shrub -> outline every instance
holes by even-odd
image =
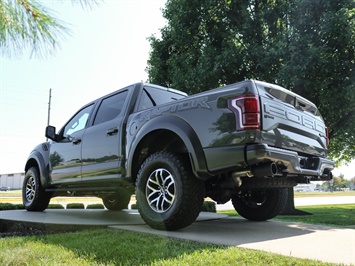
[[[13,205],[17,208],[16,209],[22,210],[20,209],[25,209],[25,207],[22,203],[20,204],[15,204]]]
[[[0,210],[15,210],[17,209],[16,205],[15,205],[11,203],[0,203]]]
[[[85,207],[83,203],[68,203],[66,207],[66,209],[85,209]]]
[[[104,209],[106,208],[102,205],[104,204],[97,203],[99,204],[91,204],[87,205],[86,209]]]
[[[204,201],[202,208],[202,211],[205,212],[211,212],[216,213],[216,203],[211,201]]]
[[[138,209],[138,207],[137,203],[135,203],[131,205],[130,209],[134,210]]]
[[[60,204],[49,204],[47,209],[64,209],[64,206]]]

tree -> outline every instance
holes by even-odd
[[[162,35],[161,39],[151,35],[151,51],[147,69],[150,82],[173,87],[191,93],[199,92],[245,79],[259,79],[277,83],[305,97],[317,104],[329,129],[330,144],[329,155],[339,163],[355,158],[355,85],[354,67],[355,63],[355,2],[351,0],[325,1],[303,0],[216,0],[212,1],[192,0],[168,0],[163,13],[169,24],[161,30]],[[291,187],[288,205],[288,211],[294,209],[293,191]]]
[[[348,186],[348,181],[345,179],[343,174],[342,173],[339,177],[335,177],[333,178],[334,180],[333,187],[336,189],[340,189],[347,188]]]
[[[329,129],[329,136],[331,140],[329,150],[329,156],[335,159],[338,163],[350,161],[355,155],[355,148],[353,144],[355,139],[355,75],[354,71],[355,63],[355,4],[354,0],[322,1],[303,0],[298,2],[297,7],[291,10],[290,23],[292,31],[289,35],[289,42],[286,48],[286,56],[277,76],[277,80],[286,87],[300,94],[314,102],[319,108]]]
[[[65,36],[69,34],[69,29],[59,20],[52,15],[50,11],[38,2],[30,0],[2,0],[0,3],[0,50],[3,55],[11,57],[15,55],[18,55],[25,51],[30,50],[31,54],[38,55],[49,53],[51,53],[58,48],[60,42]],[[99,2],[99,0],[72,0],[73,3],[79,3],[84,7],[91,7]]]
[[[332,180],[331,181],[327,181],[322,184],[323,187],[328,188],[332,191],[335,190],[340,190],[346,188],[350,188],[351,186],[351,180],[346,180],[343,174],[340,174],[340,176],[334,176]]]
[[[349,161],[355,157],[355,119],[355,2],[351,0],[325,1],[303,0],[243,0],[239,1],[225,0],[208,1],[168,0],[163,15],[169,22],[161,31],[162,37],[150,36],[151,50],[147,69],[150,82],[178,88],[189,93],[195,93],[238,81],[253,78],[277,83],[304,96],[318,105],[328,127],[330,140],[329,155],[339,163]]]

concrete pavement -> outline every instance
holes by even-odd
[[[48,209],[43,212],[30,212],[23,210],[0,211],[0,220],[12,221],[16,222],[19,221],[33,223],[73,225],[104,225],[108,226],[113,225],[145,225],[145,222],[141,218],[137,210],[132,210],[112,211],[100,209]],[[218,214],[214,213],[202,212],[199,216],[196,221],[203,221],[219,219],[229,217],[226,215]]]
[[[38,213],[21,210],[9,211],[0,211],[0,220],[15,221],[22,221],[49,224],[71,224],[94,225],[106,225],[111,228],[126,230],[163,236],[217,244],[227,245],[270,252],[300,258],[305,258],[314,259],[325,262],[351,264],[355,264],[355,229],[342,229],[330,227],[305,224],[280,222],[275,221],[257,222],[252,222],[239,218],[231,218],[224,215],[212,213],[201,213],[196,222],[190,226],[179,231],[169,232],[155,230],[146,225],[140,217],[136,210],[113,211],[103,210],[74,210],[48,210]]]

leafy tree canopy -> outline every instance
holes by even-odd
[[[168,0],[163,15],[169,23],[161,30],[161,38],[150,36],[151,52],[147,69],[150,82],[183,90],[189,93],[196,93],[246,79],[258,79],[279,84],[307,98],[317,104],[329,129],[330,143],[329,154],[338,162],[349,161],[355,157],[355,84],[354,66],[355,60],[355,0],[320,1],[306,0]]]

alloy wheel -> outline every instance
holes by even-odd
[[[149,205],[151,209],[152,209],[156,212],[161,213],[165,212],[170,209],[174,202],[176,194],[176,190],[174,178],[172,174],[167,170],[163,168],[160,168],[153,171],[150,175],[147,182],[146,189],[146,198]]]

